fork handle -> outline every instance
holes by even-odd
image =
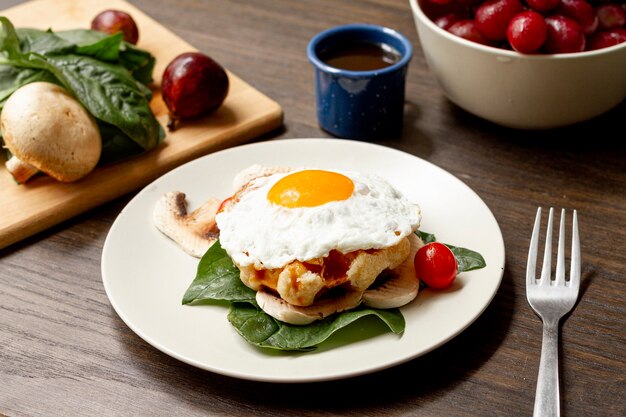
[[[560,416],[559,382],[558,373],[558,319],[556,320],[544,320],[543,328],[542,345],[539,369],[533,417],[556,417]]]

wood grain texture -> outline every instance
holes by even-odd
[[[175,167],[207,153],[242,143],[279,127],[282,123],[282,109],[277,103],[229,71],[229,92],[223,105],[214,113],[206,117],[186,123],[173,132],[168,132],[164,142],[155,149],[139,157],[126,161],[97,168],[81,181],[65,184],[46,176],[39,176],[20,186],[16,186],[11,176],[7,174],[4,163],[0,164],[0,189],[4,190],[0,204],[0,248],[8,245],[101,204],[140,188]],[[131,5],[121,0],[107,2],[108,7],[124,10],[131,14],[142,29],[142,36],[138,45],[152,53],[158,59],[154,71],[154,82],[151,87],[155,92],[150,106],[163,127],[168,123],[168,112],[159,91],[162,75],[166,65],[180,53],[194,51],[195,48]],[[52,28],[58,30],[88,27],[93,16],[102,10],[101,2],[91,0],[66,0],[62,1],[36,0],[12,8],[4,13],[16,27]]]
[[[100,254],[109,227],[133,192],[0,251],[0,413],[12,416],[226,415],[231,416],[531,416],[541,341],[541,323],[526,303],[524,282],[527,247],[536,206],[578,208],[583,256],[581,300],[562,326],[560,357],[563,417],[626,416],[626,291],[626,180],[625,103],[597,119],[576,126],[544,132],[526,132],[502,128],[476,118],[447,101],[426,66],[406,0],[314,1],[267,0],[260,2],[219,0],[181,0],[175,3],[159,0],[136,0],[132,4],[279,103],[285,111],[284,129],[259,139],[272,140],[295,137],[326,137],[315,121],[313,71],[305,56],[306,43],[318,31],[341,23],[362,22],[388,25],[406,34],[416,48],[407,79],[405,127],[401,136],[382,143],[435,163],[463,180],[490,206],[502,230],[507,252],[506,268],[500,289],[483,315],[458,337],[432,352],[403,365],[363,377],[324,383],[282,385],[242,381],[202,371],[177,361],[149,346],[124,325],[110,306],[101,283]],[[15,3],[1,0],[0,7]]]

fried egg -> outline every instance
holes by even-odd
[[[220,243],[235,263],[243,267],[253,266],[257,269],[281,268],[295,260],[303,262],[313,259],[328,256],[333,249],[345,254],[357,250],[380,249],[395,245],[418,228],[420,221],[420,210],[418,205],[411,202],[382,177],[352,172],[311,169],[301,169],[293,172],[276,174],[255,179],[234,196],[232,203],[215,217],[220,233]]]

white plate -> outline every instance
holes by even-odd
[[[363,142],[328,139],[290,139],[246,145],[211,154],[186,164],[168,173],[143,189],[123,210],[112,226],[104,246],[102,261],[102,272],[104,287],[113,307],[125,323],[144,340],[161,351],[186,363],[217,373],[244,379],[279,382],[303,382],[329,380],[359,375],[396,365],[421,355],[445,343],[469,326],[486,308],[497,291],[502,277],[505,258],[503,240],[498,224],[488,207],[472,190],[452,175],[428,162],[397,150]],[[482,254],[487,264],[487,268],[460,274],[451,289],[441,292],[423,290],[411,304],[401,308],[407,322],[403,335],[382,332],[382,325],[373,318],[364,318],[339,332],[313,352],[288,352],[260,349],[248,344],[235,331],[227,320],[227,305],[181,306],[182,296],[195,276],[198,260],[187,255],[155,228],[151,220],[154,205],[164,193],[176,190],[186,192],[191,210],[210,197],[225,198],[231,194],[231,180],[237,172],[255,163],[266,165],[306,166],[351,170],[382,175],[422,208],[422,230],[436,234],[439,241],[476,250]]]

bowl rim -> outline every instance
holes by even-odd
[[[464,45],[482,52],[511,58],[544,61],[545,60],[570,60],[607,54],[622,49],[626,49],[626,42],[624,42],[608,47],[595,50],[567,53],[541,54],[523,54],[518,52],[485,45],[470,41],[454,35],[436,25],[422,10],[418,0],[409,0],[410,5],[414,15],[416,15],[422,23],[426,25],[429,29],[453,42]]]
[[[407,37],[397,30],[387,27],[373,24],[361,23],[352,23],[343,25],[335,26],[322,31],[313,36],[307,46],[307,56],[310,62],[320,71],[342,77],[357,79],[367,78],[397,71],[401,68],[407,66],[413,56],[413,48],[412,44]],[[315,50],[318,44],[327,37],[346,32],[363,30],[368,31],[378,32],[390,37],[394,38],[403,45],[405,52],[400,60],[389,66],[380,69],[361,71],[346,70],[328,65],[319,58]]]

